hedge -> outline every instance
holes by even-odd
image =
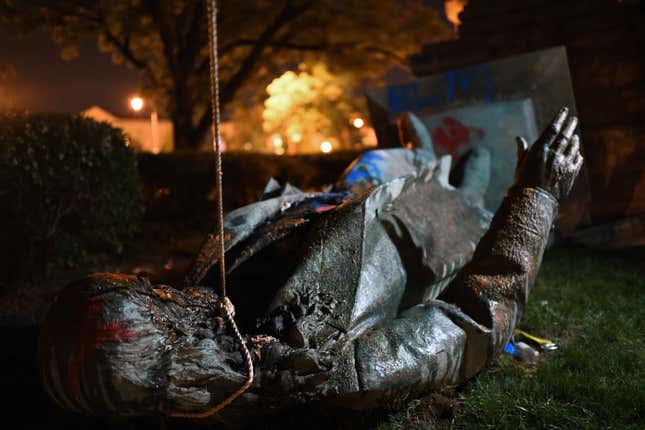
[[[138,228],[143,211],[141,186],[139,180],[136,157],[121,130],[79,115],[18,113],[0,115],[0,208],[0,238],[3,244],[0,268],[6,281],[12,282],[32,273],[42,272],[53,262],[73,263],[79,262],[94,254],[119,252]]]

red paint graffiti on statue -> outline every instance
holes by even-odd
[[[77,351],[73,354],[68,364],[68,378],[67,382],[69,391],[78,398],[80,394],[80,374],[82,370],[93,357],[96,351],[102,347],[105,343],[110,341],[121,342],[134,338],[136,335],[131,331],[126,329],[122,323],[114,322],[108,322],[102,323],[99,321],[103,307],[102,299],[93,299],[81,302],[80,307],[80,314],[85,316],[79,328],[79,343]]]

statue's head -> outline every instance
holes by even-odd
[[[164,285],[153,285],[146,277],[120,274],[97,273],[71,283],[60,293],[50,309],[41,329],[39,359],[44,386],[54,401],[64,408],[88,415],[149,415],[172,411],[202,411],[237,388],[244,379],[244,363],[237,346],[217,312],[218,297],[209,289],[196,287],[180,290]]]
[[[140,302],[136,300],[130,301],[133,297],[129,292],[139,290],[151,284],[146,278],[132,275],[101,273],[96,273],[71,283],[60,292],[49,310],[41,330],[39,349],[39,357],[44,386],[52,398],[62,407],[86,414],[109,411],[115,404],[122,405],[121,395],[114,391],[115,379],[127,379],[126,373],[136,371],[125,366],[121,369],[114,369],[111,360],[117,354],[133,354],[129,362],[157,361],[154,350],[127,351],[133,340],[155,336],[154,332],[142,331],[136,320],[143,318]],[[133,387],[132,396],[138,396],[137,389]]]

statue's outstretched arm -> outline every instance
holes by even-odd
[[[366,333],[354,341],[353,347],[359,391],[372,393],[361,400],[367,406],[370,402],[399,389],[409,391],[409,387],[418,387],[419,391],[438,386],[460,383],[476,374],[500,352],[508,341],[524,309],[530,288],[535,279],[558,207],[558,199],[568,194],[582,164],[578,137],[573,135],[577,122],[575,117],[567,118],[567,110],[563,109],[529,151],[523,140],[518,140],[519,156],[516,184],[509,190],[503,203],[495,215],[490,228],[478,245],[472,261],[462,269],[454,281],[438,299],[418,305],[403,313],[400,317]]]

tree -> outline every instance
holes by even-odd
[[[435,10],[421,0],[220,0],[218,17],[220,68],[220,101],[224,107],[244,90],[256,92],[291,65],[319,60],[325,62],[331,70],[359,70],[370,76],[376,76],[395,63],[405,63],[406,57],[420,49],[423,45],[452,36],[452,31],[439,19]],[[202,140],[210,126],[207,23],[204,2],[195,0],[98,0],[89,2],[77,0],[0,0],[0,13],[2,22],[28,29],[44,28],[61,44],[63,57],[74,57],[80,38],[90,35],[97,36],[100,49],[111,53],[115,63],[124,62],[140,71],[144,89],[173,121],[176,147],[194,146]]]
[[[363,116],[364,106],[353,93],[354,79],[351,74],[331,74],[323,62],[310,67],[301,65],[299,74],[289,70],[272,82],[267,88],[268,97],[265,101],[262,116],[262,127],[265,132],[278,136],[279,149],[283,150],[285,145],[297,152],[319,152],[323,141],[328,141],[331,148],[337,149],[350,146],[352,140],[356,141],[360,140],[357,129],[350,124],[351,118]]]

